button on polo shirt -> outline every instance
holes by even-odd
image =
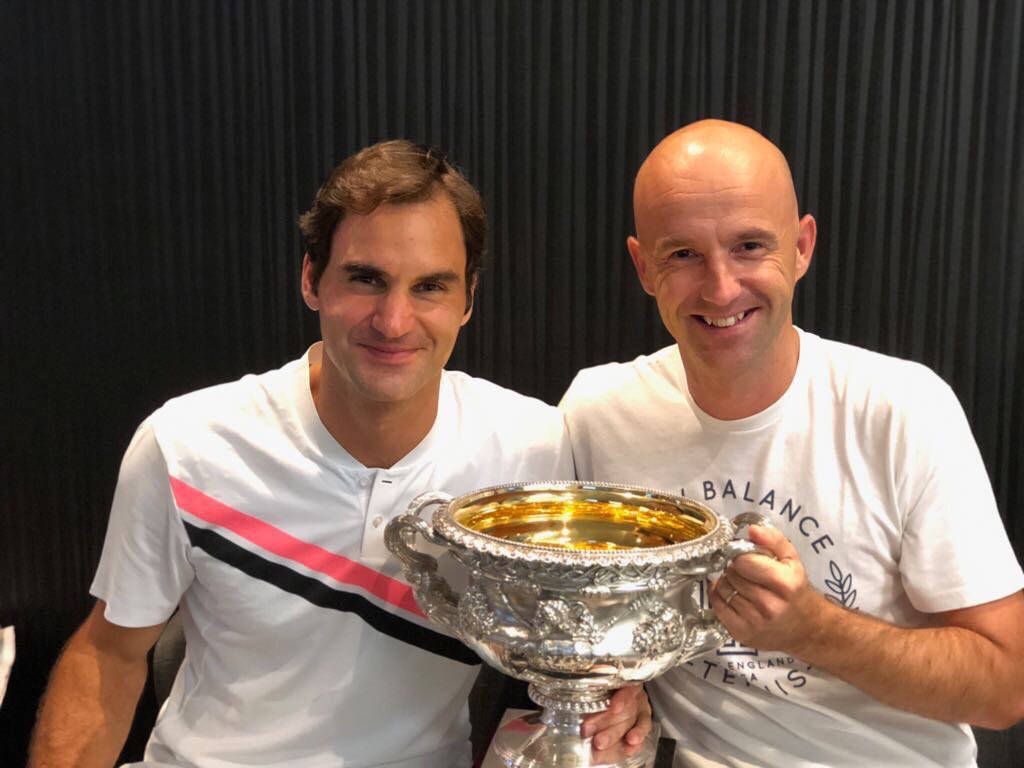
[[[407,512],[408,500],[420,494],[442,489],[431,484],[438,482],[434,472],[438,456],[452,444],[455,404],[451,383],[444,379],[439,391],[438,412],[430,431],[410,452],[389,468],[368,468],[353,457],[327,430],[320,419],[311,396],[301,398],[297,406],[307,437],[325,457],[329,457],[339,480],[339,500],[339,508],[357,503],[361,513],[362,529],[360,560],[371,567],[385,570],[390,576],[399,573],[399,563],[384,546],[384,531],[389,520]],[[442,554],[441,550],[419,540],[417,547],[437,556]]]

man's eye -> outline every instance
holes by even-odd
[[[679,249],[671,253],[671,258],[676,259],[686,259],[694,257],[696,253],[689,249]]]
[[[434,292],[447,290],[445,284],[438,282],[428,282],[426,283],[422,283],[417,286],[417,290],[421,292]]]
[[[379,277],[371,274],[359,274],[358,273],[350,275],[350,282],[368,285],[378,285],[382,282]]]
[[[748,252],[751,252],[763,249],[763,244],[757,241],[748,241],[741,243],[740,250]]]

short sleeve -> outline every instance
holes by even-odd
[[[100,562],[90,589],[92,595],[106,602],[105,618],[112,623],[128,627],[150,626],[162,623],[171,615],[194,578],[194,571],[189,558],[189,545],[171,494],[167,466],[155,435],[151,417],[135,433],[122,461]]]
[[[1010,595],[1024,587],[1024,575],[1013,551],[999,515],[991,484],[965,415],[953,391],[935,376],[933,385],[922,388],[918,402],[910,408],[899,450],[903,472],[896,480],[902,505],[906,510],[900,565],[904,588],[916,610],[932,613],[974,606]]]

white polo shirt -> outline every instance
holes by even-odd
[[[384,525],[422,491],[443,491],[454,495],[505,482],[573,478],[573,466],[561,416],[554,408],[462,373],[443,372],[436,423],[421,443],[389,470],[364,468],[335,441],[318,418],[310,393],[308,355],[280,369],[172,399],[142,424],[124,457],[100,564],[90,592],[107,603],[106,619],[122,626],[149,626],[165,621],[180,602],[187,645],[186,657],[145,752],[147,763],[216,768],[261,765],[421,768],[469,765],[467,695],[478,668],[476,655],[433,625],[420,611],[383,541]]]

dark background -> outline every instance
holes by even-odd
[[[1017,554],[1023,553],[1024,339],[1020,306],[1024,287],[1023,3],[864,1],[456,2],[48,2],[0,2],[0,287],[4,455],[0,467],[0,624],[16,624],[19,654],[0,717],[0,764],[21,765],[37,701],[58,649],[92,605],[86,591],[98,558],[120,457],[137,423],[169,396],[294,359],[317,335],[298,292],[301,247],[294,222],[334,163],[367,143],[400,136],[441,145],[481,189],[491,214],[490,260],[473,317],[449,364],[555,403],[579,367],[649,352],[669,342],[651,301],[641,292],[623,244],[631,230],[630,181],[646,153],[667,132],[698,117],[719,116],[751,124],[777,143],[791,161],[802,209],[818,216],[820,237],[812,267],[797,293],[796,322],[810,331],[929,364],[954,386],[972,423]]]

